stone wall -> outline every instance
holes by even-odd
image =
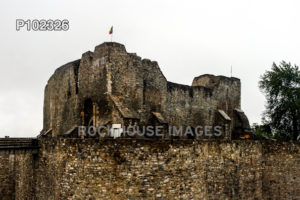
[[[0,151],[0,193],[1,199],[6,200],[14,199],[15,195],[15,182],[14,159],[14,154],[10,154],[10,153],[9,149],[8,151]]]
[[[299,143],[295,144],[289,143],[283,143],[284,145],[276,143],[271,144],[273,145],[267,145],[262,149],[264,157],[263,163],[264,169],[263,167],[262,186],[262,191],[268,191],[264,193],[264,199],[300,199],[300,160]]]
[[[45,88],[44,105],[44,131],[48,131],[50,128],[55,133],[59,132],[64,133],[74,126],[79,123],[80,115],[80,110],[78,107],[78,89],[77,81],[78,83],[77,71],[79,66],[80,60],[77,60],[64,65],[56,70],[49,80]]]
[[[34,172],[35,166],[35,160],[36,150],[28,149],[0,149],[0,200],[31,200],[35,198],[35,176]]]
[[[166,116],[170,123],[178,126],[183,125],[190,125],[195,126],[200,125],[204,126],[205,125],[210,126],[208,125],[213,125],[214,119],[214,113],[217,107],[217,102],[212,98],[213,90],[208,88],[202,87],[194,87],[168,82],[167,105],[165,112],[164,112]]]
[[[76,199],[300,199],[300,143],[284,142],[262,141],[173,140],[133,139],[61,139],[47,138],[39,140],[40,150],[36,150],[36,146],[0,146],[0,197],[4,200],[18,199],[23,200],[32,200],[37,199],[41,200]]]
[[[37,199],[55,200],[60,199],[296,199],[300,198],[300,179],[299,175],[300,169],[300,144],[296,143],[248,141],[206,141],[184,140],[172,141],[120,139],[115,140],[111,139],[100,140],[96,139],[61,139],[57,140],[51,139],[44,139],[40,141],[41,147],[38,157],[38,164],[36,172],[36,195]]]

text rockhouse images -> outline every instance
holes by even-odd
[[[196,136],[218,137],[222,135],[222,126],[194,126],[196,127],[188,126],[170,126],[166,127],[162,126],[123,126],[122,128],[120,124],[114,124],[111,126],[101,126],[97,127],[93,126],[78,126],[78,135],[80,136],[84,135],[85,136],[103,136],[101,137],[107,136],[118,137],[122,135],[132,136],[132,137],[137,135],[139,136],[156,137],[154,136],[161,137],[167,134],[170,136],[189,136],[198,137]]]

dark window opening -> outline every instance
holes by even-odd
[[[92,126],[93,124],[93,103],[91,99],[86,99],[84,103],[84,125],[87,126]]]

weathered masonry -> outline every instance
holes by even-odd
[[[68,63],[57,69],[49,80],[45,89],[44,108],[44,127],[40,135],[52,137],[69,134],[79,126],[93,126],[97,127],[105,125],[118,124],[124,126],[133,125],[140,126],[144,125],[187,126],[194,127],[199,126],[222,126],[223,139],[239,139],[250,132],[248,119],[240,107],[241,103],[241,85],[238,78],[208,75],[202,75],[194,78],[191,86],[183,85],[167,81],[156,62],[141,58],[133,53],[127,53],[123,44],[107,42],[95,47],[94,52],[87,52],[83,54],[81,59]]]
[[[300,199],[300,143],[267,141],[239,140],[226,141],[222,140],[193,140],[189,139],[173,140],[135,139],[120,138],[116,139],[104,138],[87,138],[83,139],[77,138],[41,138],[38,145],[32,144],[23,149],[11,143],[10,147],[4,148],[7,139],[0,139],[0,200],[53,200],[76,199],[84,200],[89,199],[95,200],[100,199],[106,200],[117,199],[196,199]]]
[[[37,167],[38,143],[37,139],[31,138],[0,138],[0,199],[3,200],[26,199],[30,200],[35,198],[35,168]]]

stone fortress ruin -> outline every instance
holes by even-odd
[[[265,140],[245,140],[246,136],[251,136],[248,119],[240,108],[241,85],[239,79],[221,76],[205,75],[195,77],[191,86],[168,82],[160,70],[157,63],[127,52],[122,44],[108,42],[97,46],[94,52],[85,52],[80,59],[67,64],[57,69],[46,85],[44,103],[44,128],[36,138],[0,138],[0,200],[102,200],[145,199],[149,200],[232,199],[300,199],[300,181],[299,177],[300,161],[300,143]],[[221,126],[223,134],[217,138],[202,136],[192,136],[164,135],[159,138],[128,136],[125,131],[120,137],[114,138],[110,135],[106,137],[91,137],[83,134],[78,135],[78,126],[102,126],[105,125],[137,126],[146,125],[161,126],[165,128],[169,126],[183,126],[196,128],[198,124],[204,126]]]
[[[142,59],[134,53],[127,53],[125,47],[121,44],[113,42],[106,42],[96,47],[93,53],[89,51],[83,54],[81,59],[66,64],[57,69],[49,80],[45,89],[44,108],[44,127],[40,135],[46,137],[66,136],[76,132],[79,126],[92,126],[96,127],[117,124],[124,126],[136,126],[159,125],[164,127],[175,126],[191,127],[194,133],[196,127],[208,127],[221,126],[221,139],[239,139],[251,133],[248,120],[241,108],[241,84],[239,79],[233,77],[215,76],[206,74],[194,78],[191,86],[183,85],[167,81],[160,69],[157,62],[146,59]],[[199,138],[196,134],[192,134],[190,138]]]

